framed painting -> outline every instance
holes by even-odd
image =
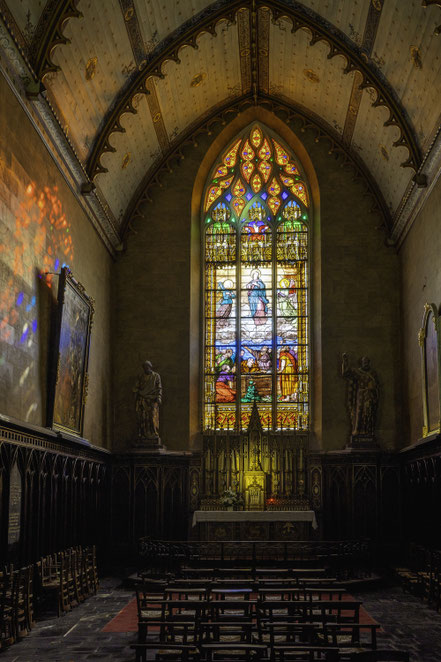
[[[90,338],[94,309],[94,302],[86,293],[84,287],[76,281],[68,268],[64,267],[61,271],[58,292],[58,307],[55,334],[53,370],[48,412],[49,425],[53,428],[81,436],[83,432],[84,409],[87,394],[88,376],[87,370],[88,364]]]
[[[423,424],[423,437],[440,432],[441,402],[441,328],[440,330],[441,319],[436,305],[432,303],[426,303],[421,328],[419,332],[419,342],[421,349],[422,373]]]

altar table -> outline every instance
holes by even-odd
[[[254,511],[202,510],[194,511],[192,525],[194,527],[201,522],[209,522],[213,523],[222,522],[244,522],[248,523],[255,522],[310,522],[313,529],[317,529],[317,522],[315,512],[311,510],[305,511],[277,511],[273,510],[263,511]]]

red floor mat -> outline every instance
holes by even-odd
[[[102,630],[102,632],[138,632],[138,616],[136,598],[136,596],[112,619],[106,624]]]

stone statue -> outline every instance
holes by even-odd
[[[352,441],[373,441],[374,437],[379,394],[379,386],[377,376],[370,368],[370,361],[368,357],[362,357],[360,361],[360,367],[356,369],[350,369],[347,354],[342,354],[342,375],[348,382],[348,407],[350,415],[352,428]]]
[[[135,394],[135,403],[138,422],[138,440],[149,440],[158,445],[160,444],[159,431],[159,407],[162,401],[162,387],[160,375],[153,371],[151,362],[147,360],[143,363],[143,370],[138,377],[133,391]]]

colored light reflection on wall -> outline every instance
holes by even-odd
[[[9,267],[10,273],[6,286],[0,296],[0,339],[11,344],[31,346],[38,327],[37,295],[35,281],[36,270],[50,289],[54,281],[54,273],[58,272],[61,265],[68,266],[73,263],[74,252],[71,228],[58,193],[58,186],[38,188],[34,183],[30,183],[25,190],[15,215],[12,236],[7,244],[0,244],[0,258]],[[23,289],[23,285],[19,289],[18,282],[28,284],[28,294]]]

